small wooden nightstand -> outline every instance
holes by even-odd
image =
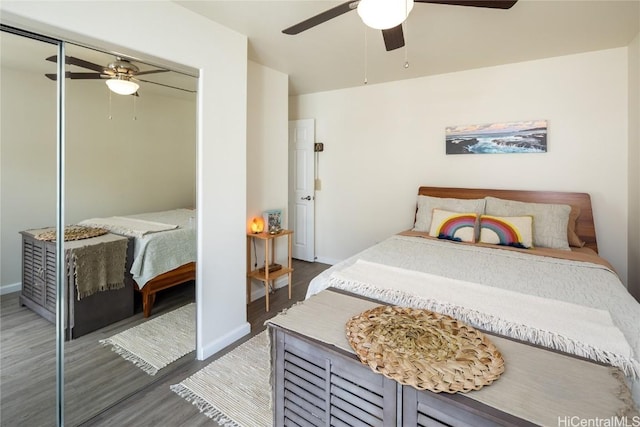
[[[289,300],[292,296],[292,259],[291,255],[293,230],[283,230],[279,233],[275,234],[271,234],[267,232],[257,233],[247,233],[247,304],[251,299],[251,280],[256,279],[262,281],[265,287],[265,291],[266,311],[269,312],[269,284],[284,275],[288,275],[288,290]],[[276,271],[269,272],[269,268],[261,269],[252,269],[251,262],[251,245],[253,238],[265,241],[265,264],[269,265],[274,264],[275,256],[275,240],[283,236],[288,236],[288,264],[280,269]]]

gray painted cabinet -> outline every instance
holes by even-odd
[[[56,250],[55,243],[41,241],[34,238],[27,232],[22,232],[22,288],[20,298],[20,303],[28,307],[42,316],[51,322],[55,322],[56,310]]]
[[[121,289],[99,292],[78,301],[77,297],[73,267],[65,262],[65,281],[64,285],[66,290],[65,314],[66,340],[73,339],[130,316],[134,315],[134,300],[133,283],[129,277],[125,277],[125,287]],[[52,323],[56,322],[56,242],[42,241],[34,238],[33,234],[28,231],[22,231],[22,290],[19,298],[20,304],[29,308]],[[127,253],[127,272],[131,264],[133,244],[129,243]]]
[[[353,355],[271,324],[271,353],[273,378],[272,382],[274,403],[274,426],[382,426],[386,427],[417,426],[529,426],[533,424],[490,407],[462,395],[449,395],[417,390],[409,386],[404,386],[373,371],[359,362]]]

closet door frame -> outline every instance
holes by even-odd
[[[65,62],[58,60],[56,64],[57,68],[56,91],[56,231],[56,423],[58,427],[64,426],[64,347],[65,327],[64,322],[66,315],[64,308],[65,295],[64,276],[65,271],[64,248],[64,197],[65,167],[64,163],[65,143],[65,78],[59,78],[65,75]],[[60,40],[14,27],[0,24],[0,31],[28,38],[57,46],[57,58],[65,58],[65,43]]]

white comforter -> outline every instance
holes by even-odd
[[[132,266],[130,271],[137,284],[141,288],[150,280],[157,276],[187,263],[196,261],[197,252],[195,222],[196,211],[189,209],[178,209],[166,211],[140,214],[121,217],[93,218],[78,223],[82,225],[101,227],[107,229],[116,234],[123,234],[134,238],[134,253]]]
[[[631,350],[630,358],[635,369],[625,369],[632,379],[636,375],[640,351],[640,306],[626,290],[614,272],[598,264],[568,260],[498,249],[456,244],[452,242],[396,235],[330,268],[312,280],[306,293],[308,297],[330,286],[339,286],[349,274],[352,282],[372,282],[350,287],[352,291],[385,300],[385,292],[370,292],[379,280],[375,278],[367,279],[364,274],[356,281],[353,268],[358,260],[443,277],[504,291],[505,294],[516,293],[585,308],[585,312],[606,311],[614,327],[618,329]],[[634,399],[640,402],[640,382],[634,381]],[[401,292],[412,294],[405,286]],[[394,303],[398,300],[390,298],[387,302]],[[548,347],[554,347],[554,342],[549,342]],[[407,275],[397,274],[405,280]],[[566,352],[572,349],[560,348]],[[511,304],[506,299],[503,304]],[[487,325],[474,325],[481,328]]]

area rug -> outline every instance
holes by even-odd
[[[147,321],[139,325],[126,330],[99,342],[106,346],[112,346],[112,350],[119,354],[125,359],[130,361],[150,375],[155,375],[161,369],[195,349],[196,338],[195,333],[195,303],[191,303],[180,308]]]
[[[225,427],[266,427],[272,425],[270,370],[270,354],[269,337],[266,331],[257,335],[205,367],[180,383],[171,386],[171,390],[193,404],[204,414]]]

